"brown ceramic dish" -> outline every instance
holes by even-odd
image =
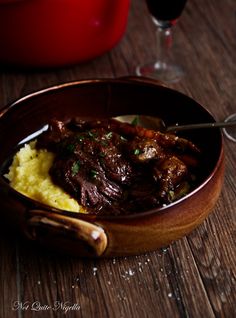
[[[52,117],[63,120],[67,117],[81,116],[85,117],[93,117],[116,116],[131,113],[162,117],[168,125],[177,123],[181,124],[203,122],[214,122],[214,118],[200,105],[190,98],[180,93],[143,78],[87,80],[56,86],[34,93],[18,100],[0,112],[0,164],[1,168],[0,189],[1,214],[24,233],[29,238],[61,251],[81,256],[92,256],[101,257],[131,255],[138,254],[164,247],[189,233],[201,223],[211,212],[219,196],[222,186],[224,171],[224,157],[221,132],[217,129],[213,130],[208,129],[184,132],[183,136],[189,138],[201,148],[205,159],[203,167],[200,185],[186,196],[168,206],[138,214],[134,214],[127,216],[97,216],[61,211],[41,204],[23,196],[11,188],[2,176],[6,165],[16,149],[17,144],[25,138],[43,127]]]

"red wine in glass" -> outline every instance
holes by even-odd
[[[185,4],[187,0],[146,0],[147,5],[148,9],[152,16],[161,21],[175,21],[181,14],[185,6]]]
[[[158,28],[157,30],[158,48],[157,57],[156,61],[143,65],[136,67],[136,74],[142,76],[146,76],[155,78],[160,80],[164,82],[176,82],[183,76],[183,72],[181,68],[170,60],[170,52],[172,41],[172,27],[176,22],[180,16],[185,6],[187,0],[146,0],[146,4],[155,24]]]

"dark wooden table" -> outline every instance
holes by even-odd
[[[1,225],[0,244],[0,317],[97,317],[195,317],[236,317],[236,255],[235,248],[236,238],[235,233],[236,211],[236,144],[225,139],[226,163],[225,181],[220,198],[213,212],[202,225],[186,237],[174,243],[165,249],[135,257],[94,260],[69,257],[60,257],[29,243],[19,235],[10,233]],[[186,76],[178,83],[169,86],[191,96],[213,113],[216,119],[223,119],[226,115],[236,111],[236,0],[189,0],[174,33],[176,58],[185,68]],[[155,57],[155,28],[147,11],[144,0],[134,0],[131,7],[126,34],[118,45],[105,55],[83,64],[54,70],[30,71],[2,68],[0,72],[0,108],[26,94],[48,86],[73,80],[98,77],[115,77],[134,74],[135,65]],[[58,310],[51,309],[58,304]]]

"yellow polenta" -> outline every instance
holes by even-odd
[[[10,182],[10,184],[14,189],[27,196],[35,200],[53,207],[65,210],[77,212],[86,212],[84,208],[78,204],[76,200],[72,198],[59,187],[53,183],[50,177],[49,170],[52,165],[54,154],[43,149],[36,149],[35,146],[36,142],[34,140],[20,149],[16,154],[13,159],[12,165],[10,166],[9,171],[5,176]]]

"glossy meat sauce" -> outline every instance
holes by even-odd
[[[94,121],[84,121],[75,118],[67,122],[62,122],[55,120],[50,123],[49,129],[38,138],[37,148],[45,148],[57,154],[50,171],[53,182],[61,187],[82,205],[87,208],[90,213],[118,215],[144,211],[167,204],[186,194],[192,188],[195,177],[194,171],[198,165],[199,150],[194,144],[187,140],[171,134],[164,134],[126,123],[121,123],[113,119],[107,119]]]

